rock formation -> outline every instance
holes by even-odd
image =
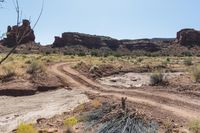
[[[22,25],[20,26],[15,26],[17,25],[10,27],[12,26],[8,26],[6,36],[7,37],[3,39],[2,43],[3,45],[8,47],[12,47],[17,44],[17,42],[21,44],[27,43],[29,42],[33,42],[35,41],[35,37],[34,32],[31,28],[29,20],[23,20]]]
[[[63,48],[61,47],[66,47],[79,45],[90,49],[94,49],[105,48],[105,47],[110,49],[111,50],[115,51],[119,49],[128,50],[128,51],[137,50],[142,50],[146,51],[153,52],[160,50],[159,46],[158,45],[162,43],[164,44],[168,44],[174,39],[158,39],[160,38],[152,39],[147,39],[129,40],[118,40],[110,37],[93,35],[86,34],[80,33],[71,32],[67,32],[62,34],[62,37],[60,37],[56,36],[53,45],[54,48],[58,47]]]
[[[182,45],[187,46],[200,45],[200,31],[199,31],[192,29],[184,29],[180,30],[178,33],[177,31],[177,35],[176,42]]]
[[[110,47],[112,49],[116,49],[120,44],[120,43],[117,39],[109,38],[111,37],[99,36],[86,34],[80,33],[71,32],[67,32],[62,34],[62,37],[57,37],[56,35],[55,40],[53,44],[53,47],[61,47],[77,45],[81,45],[91,49],[96,49],[105,46]]]

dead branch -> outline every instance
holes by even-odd
[[[17,30],[18,30],[16,33],[16,43],[15,45],[7,55],[2,59],[1,58],[0,64],[1,64],[11,55],[22,42],[22,40],[28,36],[32,31],[30,30],[31,31],[27,31],[25,30],[21,36],[19,33],[20,17],[20,9],[18,0],[14,1],[17,3],[14,3],[16,12],[17,14],[17,28],[18,26]],[[42,15],[44,7],[44,0],[43,0],[41,10],[39,15],[35,23],[36,24],[34,24],[32,29],[34,29],[37,25]]]

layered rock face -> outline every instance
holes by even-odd
[[[62,34],[62,37],[57,37],[56,35],[53,45],[54,48],[59,47],[65,47],[78,45],[89,48],[90,49],[98,49],[102,47],[106,47],[114,51],[120,49],[120,50],[125,49],[129,51],[137,50],[141,50],[148,51],[152,52],[160,50],[159,46],[158,45],[162,43],[166,44],[167,42],[168,44],[174,39],[147,39],[129,40],[120,40],[114,39],[110,37],[102,36],[91,35],[80,33],[71,32],[67,32]]]
[[[179,30],[181,31],[177,32],[177,35],[176,42],[180,44],[185,46],[194,45],[200,45],[200,31],[199,31],[192,29],[182,29],[184,30]]]
[[[81,45],[91,49],[95,48],[96,49],[101,47],[106,46],[110,47],[112,49],[116,49],[120,44],[120,42],[116,39],[115,39],[108,37],[92,35],[80,33],[71,32],[67,32],[62,34],[62,37],[55,37],[55,40],[53,44],[53,47],[61,47],[77,45]]]
[[[21,26],[8,26],[6,36],[7,37],[3,39],[2,44],[3,45],[8,47],[12,47],[17,44],[22,44],[26,43],[33,42],[35,41],[35,37],[34,32],[31,28],[29,20],[23,20],[23,22]]]

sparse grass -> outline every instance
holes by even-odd
[[[189,124],[188,126],[190,131],[192,131],[194,133],[200,133],[200,120],[192,120]]]
[[[195,68],[194,66],[191,73],[195,81],[196,82],[200,82],[200,65],[196,65]]]
[[[22,123],[17,127],[16,133],[37,133],[36,129],[34,128],[32,124],[28,124]]]
[[[150,84],[153,85],[158,85],[163,84],[167,81],[165,81],[163,73],[159,72],[156,72],[150,75]]]
[[[189,66],[190,66],[194,63],[192,63],[192,58],[188,58],[184,59],[184,65]]]
[[[27,71],[25,71],[29,74],[41,73],[45,72],[45,69],[43,64],[37,61],[32,61],[30,65],[27,67]]]
[[[78,123],[78,119],[74,116],[67,118],[64,120],[64,125],[68,127],[72,127],[76,125]]]
[[[0,76],[0,80],[2,80],[2,82],[8,81],[10,79],[17,75],[14,67],[12,64],[6,64],[2,66],[0,70],[1,70]]]

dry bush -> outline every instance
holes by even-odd
[[[190,66],[194,63],[192,63],[192,59],[190,58],[186,58],[184,61],[184,65],[189,66]]]
[[[99,69],[99,67],[95,65],[94,65],[90,67],[89,72],[92,73],[93,73]]]
[[[195,66],[192,70],[192,72],[191,72],[193,77],[195,81],[196,82],[200,82],[200,65]]]
[[[189,124],[189,130],[193,132],[194,133],[200,133],[200,120],[192,120]]]
[[[75,69],[77,69],[81,67],[82,66],[86,65],[86,63],[82,61],[79,62],[75,65],[72,67]]]
[[[102,105],[100,101],[98,100],[93,100],[91,103],[94,108],[98,108]]]
[[[45,68],[43,64],[37,61],[32,61],[31,63],[27,68],[26,72],[29,74],[43,73],[45,72]]]
[[[4,82],[8,81],[17,75],[15,69],[15,67],[11,64],[8,64],[4,65],[1,67],[0,80],[2,80],[2,82]]]
[[[156,73],[152,73],[150,76],[150,84],[153,85],[157,85],[164,84],[166,81],[164,77],[163,73],[159,72],[154,72]]]

